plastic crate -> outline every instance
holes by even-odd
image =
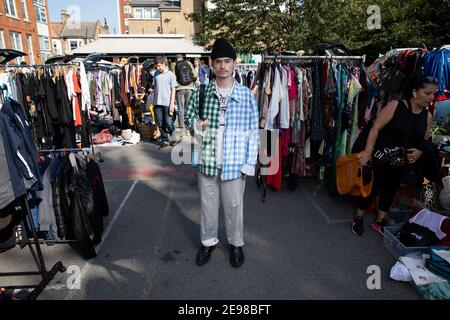
[[[395,237],[396,233],[401,229],[401,224],[396,226],[385,226],[384,231],[383,244],[386,249],[397,259],[402,256],[404,256],[414,252],[421,252],[426,253],[429,249],[429,247],[407,247],[402,244],[399,239]]]

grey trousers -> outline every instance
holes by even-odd
[[[191,89],[183,89],[176,91],[176,98],[178,110],[178,121],[179,127],[184,129],[185,127],[185,120],[186,112],[189,102],[189,101],[192,91]]]
[[[243,235],[243,197],[245,190],[245,177],[230,181],[220,181],[220,174],[215,177],[209,177],[199,173],[198,179],[201,199],[201,241],[204,246],[212,246],[218,244],[219,207],[221,199],[225,215],[225,226],[228,243],[235,246],[244,246]]]

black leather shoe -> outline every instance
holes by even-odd
[[[209,262],[209,259],[210,261],[212,251],[217,247],[215,246],[210,246],[208,247],[202,246],[198,252],[197,256],[196,257],[196,264],[199,265],[203,265]]]
[[[230,265],[231,263],[232,267],[237,268],[241,266],[244,262],[245,258],[242,247],[238,247],[231,245],[230,246]]]

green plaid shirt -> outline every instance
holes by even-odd
[[[204,115],[208,120],[209,124],[205,135],[202,139],[200,168],[200,172],[208,176],[216,176],[218,171],[217,166],[216,147],[219,128],[220,106],[216,93],[216,88],[215,81],[211,81],[205,88]],[[195,90],[191,95],[187,111],[187,116],[191,125],[196,132],[195,125],[199,118],[199,90]]]
[[[235,82],[235,84],[226,113],[226,120],[224,136],[223,155],[223,165],[221,177],[223,181],[232,180],[239,178],[242,171],[249,175],[253,175],[256,162],[259,142],[258,121],[258,111],[255,99],[249,89]],[[205,175],[210,176],[217,176],[218,171],[217,164],[217,142],[219,131],[220,105],[217,93],[215,80],[205,87],[204,115],[208,120],[208,127],[201,143],[200,172]],[[192,93],[187,110],[187,116],[190,125],[197,134],[195,125],[199,118],[199,90]]]

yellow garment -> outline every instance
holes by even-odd
[[[153,119],[156,120],[155,115],[154,106],[155,105],[151,104],[150,103],[149,110],[151,113]]]
[[[350,195],[367,197],[371,193],[372,189],[373,181],[373,172],[370,173],[370,183],[364,185],[363,177],[363,166],[359,163],[359,159],[363,153],[358,154],[354,154],[347,156],[340,156],[337,161],[336,166],[336,183],[339,194],[343,195],[345,194]]]
[[[134,124],[134,116],[131,106],[127,105],[126,108],[126,112],[128,116],[128,122],[130,126],[133,126]]]

